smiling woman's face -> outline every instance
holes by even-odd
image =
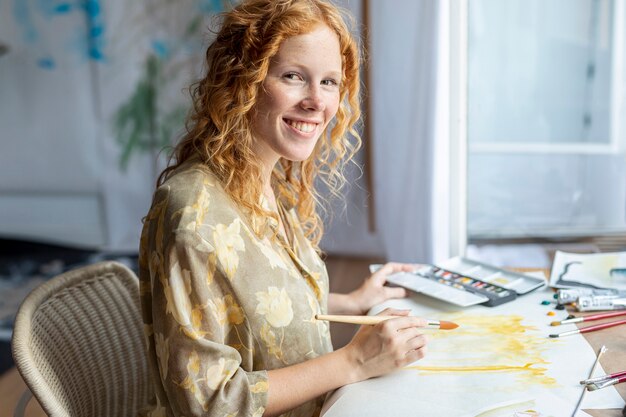
[[[281,157],[291,161],[302,161],[309,157],[317,141],[338,110],[342,72],[342,64],[339,41],[336,33],[324,25],[318,25],[311,32],[286,39],[271,63],[258,100],[253,118],[254,151],[264,166],[271,170]]]

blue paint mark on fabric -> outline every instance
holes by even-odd
[[[54,12],[57,14],[65,14],[71,12],[73,7],[71,4],[67,3],[63,3],[58,5],[54,8]]]
[[[95,17],[99,15],[100,13],[100,6],[98,0],[87,0],[85,3],[84,8],[87,13],[89,17]]]
[[[52,70],[56,67],[56,63],[52,57],[44,57],[37,60],[37,64],[40,68],[48,70]]]
[[[104,35],[104,27],[102,26],[96,26],[91,28],[90,27],[89,36],[95,38],[96,38]]]
[[[101,50],[97,47],[91,47],[89,50],[89,58],[99,61],[104,59],[104,55]]]
[[[159,58],[164,59],[168,58],[168,57],[170,53],[170,49],[166,41],[162,40],[152,40],[152,48],[155,53]]]
[[[78,51],[89,59],[101,61],[105,58],[105,23],[100,0],[13,0],[13,16],[24,40],[34,44],[41,50],[41,57],[35,61],[40,68],[49,69],[57,68],[56,61],[50,54],[50,50],[59,50],[55,47],[58,42],[65,42],[57,35],[52,37],[46,45],[40,45],[42,36],[41,31],[48,28],[47,23],[61,17],[76,13],[81,16],[73,16],[69,22],[79,22],[76,28],[80,30],[83,41],[76,44]],[[87,33],[82,29],[83,15],[87,22]],[[42,24],[41,30],[37,24]]]
[[[13,13],[16,22],[20,27],[22,31],[22,35],[23,39],[30,42],[35,42],[38,38],[38,33],[33,23],[27,1],[23,0],[14,0]]]
[[[105,27],[101,11],[101,6],[99,0],[86,0],[83,5],[83,8],[86,14],[88,29],[88,55],[90,59],[97,60],[103,60],[105,57],[104,51],[105,43]]]
[[[223,0],[199,0],[199,8],[201,12],[207,14],[223,12],[224,11],[223,4]]]
[[[65,1],[38,0],[36,3],[37,9],[40,13],[46,17],[52,17],[61,14],[65,14],[71,11],[73,7],[72,4]]]

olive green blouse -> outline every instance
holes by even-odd
[[[141,416],[262,416],[267,403],[268,381],[267,371],[295,364],[332,351],[328,323],[315,320],[314,315],[327,311],[328,279],[325,265],[304,235],[294,209],[278,204],[289,239],[271,238],[278,225],[274,221],[263,239],[254,233],[247,219],[229,197],[206,166],[198,162],[189,162],[183,165],[156,190],[151,207],[144,221],[139,257],[142,311],[150,365],[157,395],[151,407],[141,412]],[[319,414],[322,398],[317,398],[284,415],[291,416],[311,416]]]

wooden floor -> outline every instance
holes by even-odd
[[[344,293],[357,288],[364,279],[369,276],[368,267],[370,263],[381,263],[381,259],[369,259],[338,257],[328,257],[326,261],[330,279],[330,291]],[[6,417],[13,416],[13,411],[23,393],[27,388],[16,369],[13,368],[0,376],[0,417]],[[338,348],[348,343],[356,330],[357,326],[346,324],[333,324],[331,326],[331,335],[334,347]],[[26,410],[25,417],[42,417],[46,416],[36,400],[32,398]]]
[[[16,368],[12,368],[0,377],[0,402],[0,417],[6,417],[13,416],[14,409],[22,395],[27,388],[20,376]],[[27,417],[45,417],[46,415],[35,399],[32,399],[28,405],[25,415]]]

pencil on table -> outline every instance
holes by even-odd
[[[318,320],[324,320],[334,322],[367,325],[375,325],[381,322],[394,318],[399,318],[404,316],[371,316],[337,315],[321,315],[319,314],[314,317]],[[427,326],[423,328],[447,330],[451,330],[460,326],[454,322],[446,321],[427,320]]]

